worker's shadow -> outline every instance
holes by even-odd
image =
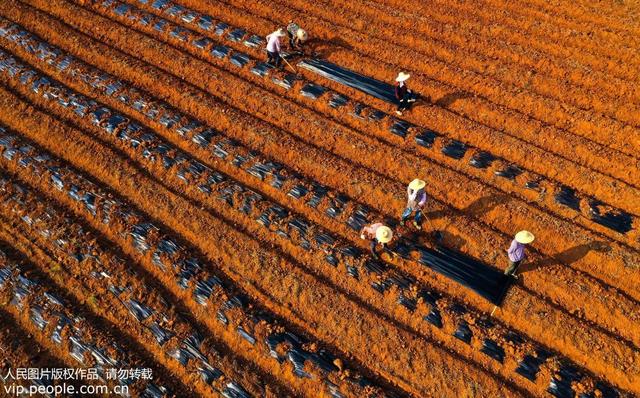
[[[472,94],[462,91],[458,91],[456,92],[447,94],[440,98],[434,101],[427,95],[415,93],[417,99],[412,106],[413,109],[426,106],[437,106],[447,108],[458,100],[472,97]]]
[[[467,215],[473,217],[478,217],[492,210],[497,206],[508,202],[511,198],[506,195],[499,194],[497,195],[491,195],[479,198],[460,211],[463,215]],[[448,215],[455,216],[456,211],[444,210],[437,210],[425,214],[426,217],[432,220],[438,219]]]
[[[594,251],[605,253],[611,251],[611,247],[607,243],[600,241],[595,241],[589,243],[576,246],[559,253],[553,256],[541,259],[530,263],[526,263],[521,266],[519,273],[523,273],[559,264],[564,264],[569,265],[585,257],[589,252]]]
[[[457,101],[463,99],[472,97],[471,93],[463,91],[458,91],[451,93],[447,94],[442,97],[434,102],[434,105],[445,108],[448,107]]]
[[[341,50],[353,51],[353,47],[347,42],[343,38],[335,37],[330,40],[311,39],[308,43],[311,52],[315,58],[328,58],[332,53]]]
[[[459,252],[463,246],[468,242],[462,237],[444,230],[438,232],[431,238],[436,240],[438,244],[445,247]]]

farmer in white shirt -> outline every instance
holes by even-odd
[[[278,30],[266,36],[267,44],[268,63],[272,64],[276,67],[280,67],[280,63],[281,59],[280,53],[281,49],[280,38],[287,36],[283,29],[278,29]]]

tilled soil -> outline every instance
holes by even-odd
[[[519,5],[493,0],[476,4],[446,0],[412,6],[395,0],[356,2],[325,0],[307,3],[291,1],[136,0],[10,0],[0,4],[0,238],[1,346],[13,347],[0,369],[31,365],[99,366],[101,360],[153,369],[155,379],[130,385],[134,396],[314,397],[497,396],[615,397],[640,395],[639,258],[640,129],[636,24],[611,17],[633,7],[566,3],[553,8],[534,0]],[[315,56],[388,83],[400,69],[411,72],[410,86],[425,99],[400,118],[391,104],[324,78],[297,64],[296,79],[287,71],[263,69],[263,36],[293,18],[310,31]],[[498,274],[506,265],[505,249],[518,229],[530,229],[537,237],[519,274],[498,309],[473,291],[436,272],[418,254],[442,247],[478,260]],[[407,182],[417,177],[427,180],[428,210],[422,232],[399,224]],[[396,256],[371,257],[357,231],[366,223],[384,220],[396,225]],[[479,166],[480,154],[492,155],[489,164]],[[18,330],[28,331],[28,336],[10,337]],[[308,90],[323,87],[318,97]]]

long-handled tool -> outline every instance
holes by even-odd
[[[297,71],[281,54],[279,54],[280,58],[294,71],[297,75]]]

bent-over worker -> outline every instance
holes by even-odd
[[[281,52],[280,38],[287,36],[283,29],[279,29],[266,36],[267,44],[267,48],[268,62],[276,67],[280,67],[280,50]]]
[[[402,115],[405,110],[409,109],[410,105],[413,101],[411,97],[411,90],[409,90],[405,82],[410,78],[410,74],[404,72],[400,72],[396,78],[395,93],[396,100],[398,101],[398,106],[396,112],[398,115]]]
[[[415,211],[413,224],[417,229],[421,229],[422,211],[426,203],[427,196],[424,188],[426,185],[425,181],[419,179],[415,179],[407,186],[407,204],[402,216],[401,220],[403,224]]]
[[[307,32],[303,29],[297,24],[292,21],[290,21],[286,28],[289,41],[290,49],[293,50],[295,49],[300,50],[308,38]]]
[[[361,234],[360,236],[362,239],[371,240],[371,244],[370,249],[372,254],[374,258],[379,259],[379,256],[376,252],[376,246],[380,244],[384,252],[389,250],[385,245],[392,240],[393,234],[392,229],[382,223],[375,223],[365,227],[361,230]]]
[[[517,233],[508,250],[507,251],[509,262],[509,264],[504,273],[506,275],[514,276],[515,278],[515,273],[525,258],[525,249],[526,245],[534,241],[535,237],[531,232],[524,230]]]

